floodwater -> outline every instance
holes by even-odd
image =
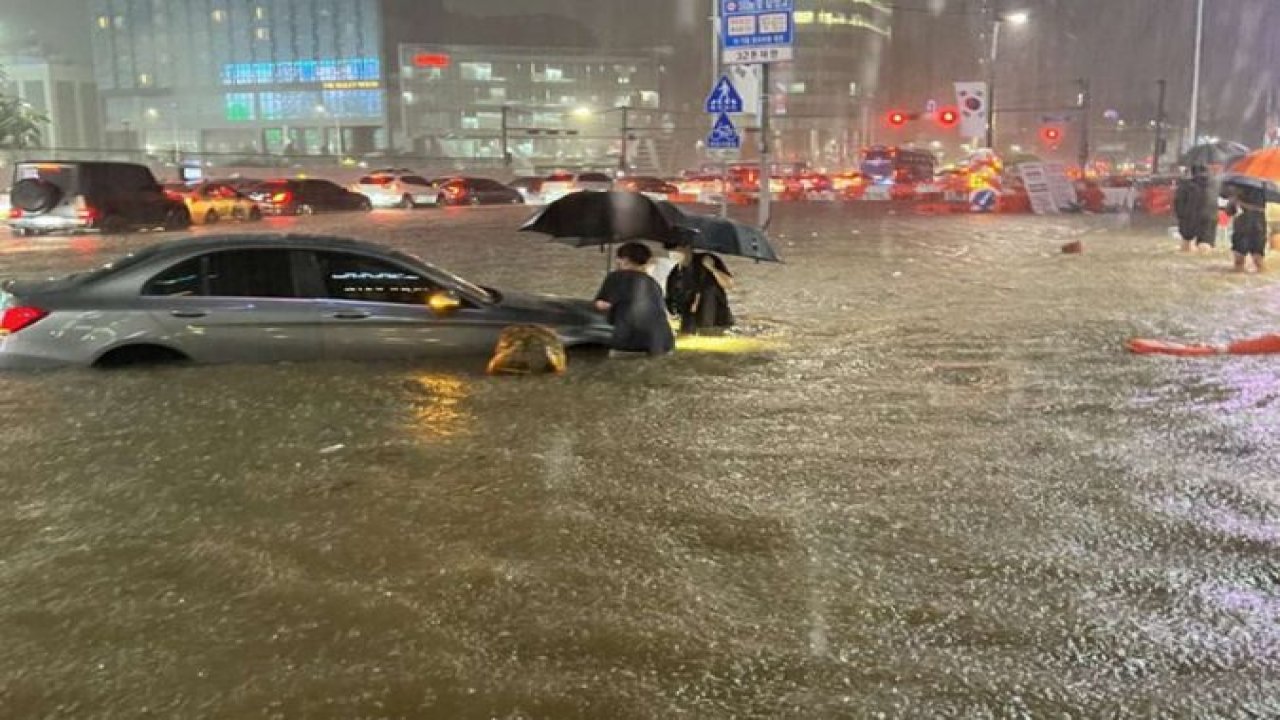
[[[1274,357],[1179,359],[1128,356],[1121,343],[1132,335],[1219,341],[1274,329],[1280,320],[1280,275],[1231,276],[1226,255],[1180,256],[1160,227],[1132,228],[1112,218],[922,217],[784,205],[772,229],[788,265],[736,264],[741,332],[656,361],[575,360],[564,378],[485,378],[475,369],[333,364],[0,375],[0,716],[8,718],[1256,718],[1280,716],[1280,464],[1280,377]],[[308,230],[344,232],[404,247],[487,285],[589,296],[600,278],[605,258],[514,233],[521,211],[480,209],[309,221]],[[34,275],[83,269],[150,239],[3,241],[3,275]],[[1085,254],[1061,255],[1059,245],[1082,237]]]

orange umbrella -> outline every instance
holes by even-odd
[[[1280,181],[1280,148],[1271,148],[1255,151],[1228,165],[1227,170],[1230,174],[1256,178],[1264,180]]]

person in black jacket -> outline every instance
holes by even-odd
[[[616,270],[608,274],[595,299],[595,309],[606,314],[613,327],[611,349],[614,353],[631,354],[665,355],[674,351],[674,338],[666,313],[662,288],[645,270],[652,256],[650,249],[642,243],[629,242],[619,246],[616,256]]]
[[[1232,229],[1232,249],[1234,256],[1234,271],[1245,272],[1247,259],[1252,259],[1256,271],[1260,273],[1264,271],[1264,260],[1268,237],[1267,224],[1265,214],[1267,201],[1263,191],[1253,188],[1231,186],[1228,191],[1230,201],[1226,211],[1234,217]]]
[[[713,253],[695,252],[688,245],[674,248],[673,257],[678,263],[668,277],[666,297],[668,310],[680,317],[680,334],[716,333],[733,326],[735,321],[729,305],[727,293],[734,285],[734,278],[723,261]]]
[[[1216,236],[1216,221],[1218,212],[1215,194],[1212,189],[1207,169],[1203,166],[1194,166],[1191,177],[1180,180],[1175,197],[1174,209],[1178,222],[1179,232],[1183,240],[1182,249],[1186,253],[1196,247],[1202,251],[1208,251],[1214,247]]]

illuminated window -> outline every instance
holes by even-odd
[[[138,85],[142,87],[150,87],[152,79],[150,75],[146,73],[142,73],[138,75]]]
[[[113,19],[113,24],[116,29],[121,29],[125,27],[124,17],[121,15],[116,15]]]
[[[257,28],[255,31],[255,38],[260,41],[266,41],[270,40],[270,30],[267,28]]]
[[[254,95],[250,93],[227,93],[225,97],[225,116],[227,120],[235,122],[251,121],[255,119],[254,104]]]
[[[259,6],[255,8],[254,15],[256,20],[265,20],[267,16],[267,12],[265,8]]]
[[[226,12],[221,9],[217,9],[212,11],[211,16],[213,22],[220,23],[226,21]]]
[[[794,82],[789,85],[788,92],[791,94],[802,94],[806,92],[806,83],[802,82]]]
[[[102,29],[108,29],[111,25],[111,21],[109,17],[105,16],[99,16],[97,20],[98,27]]]
[[[490,81],[492,78],[492,64],[488,63],[469,62],[465,62],[461,64],[462,75],[464,80],[473,81]]]

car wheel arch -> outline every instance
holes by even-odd
[[[186,353],[159,342],[147,341],[145,342],[127,342],[113,347],[99,354],[92,364],[93,368],[116,368],[143,365],[170,365],[190,362],[191,358]]]

